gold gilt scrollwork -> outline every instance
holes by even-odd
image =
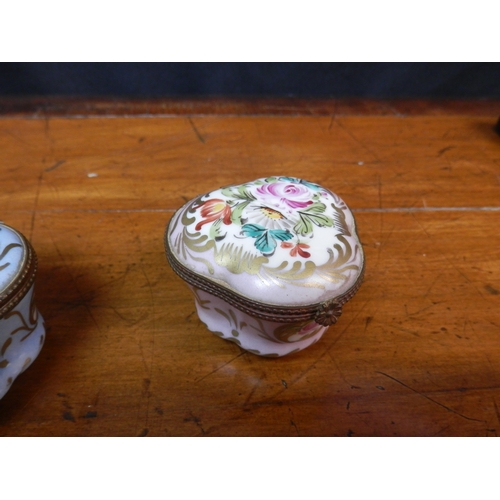
[[[9,332],[9,335],[3,344],[0,348],[0,355],[3,359],[0,363],[0,368],[4,368],[9,364],[8,360],[4,358],[13,341],[14,336],[20,332],[24,333],[23,337],[18,341],[23,343],[35,330],[37,326],[39,316],[38,311],[35,305],[34,292],[31,297],[31,300],[29,308],[29,317],[26,319],[19,310],[14,310],[10,311],[4,316],[3,320],[6,320],[12,317],[16,317],[20,320],[21,325]]]
[[[297,286],[323,288],[325,287],[319,281],[307,280],[315,274],[323,280],[332,283],[337,283],[348,279],[347,271],[359,271],[360,267],[355,262],[358,256],[359,248],[357,244],[352,247],[346,236],[350,236],[344,213],[339,209],[334,207],[336,211],[335,222],[340,233],[337,237],[338,243],[333,244],[333,248],[327,249],[329,256],[328,261],[319,267],[313,261],[300,262],[296,260],[289,269],[289,261],[283,261],[279,266],[273,267],[268,266],[269,261],[268,257],[254,255],[234,243],[224,243],[217,247],[215,240],[198,232],[193,233],[189,232],[188,227],[195,222],[194,218],[189,217],[188,213],[193,211],[199,200],[197,199],[186,208],[181,216],[181,220],[184,227],[174,243],[178,251],[185,259],[189,256],[193,260],[205,264],[210,274],[214,274],[213,265],[208,260],[194,255],[213,250],[214,260],[216,264],[235,274],[245,273],[260,276],[264,283],[273,283],[281,286],[285,283],[292,283]],[[178,224],[176,220],[174,227]]]
[[[0,261],[14,248],[18,248],[18,247],[22,248],[22,245],[16,243],[12,243],[12,244],[7,245],[0,254]],[[11,261],[6,263],[0,265],[0,271],[1,271],[11,265]]]
[[[269,258],[262,256],[253,256],[249,251],[244,251],[242,247],[235,246],[234,243],[225,243],[221,245],[220,249],[215,248],[214,253],[215,262],[219,265],[229,270],[231,273],[236,274],[247,273],[253,275],[258,274],[261,266],[269,262]]]
[[[340,208],[336,207],[334,204],[330,204],[334,210],[333,220],[335,228],[339,231],[341,235],[351,236],[347,223],[344,211]]]

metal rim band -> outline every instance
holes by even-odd
[[[171,249],[168,238],[170,222],[164,233],[164,242],[167,259],[175,273],[192,286],[218,297],[243,312],[264,320],[283,323],[291,323],[315,319],[322,326],[328,326],[336,322],[336,317],[323,316],[323,312],[335,306],[339,308],[355,295],[362,283],[364,274],[364,258],[360,273],[354,285],[344,293],[329,300],[301,307],[272,305],[259,302],[245,297],[235,292],[214,284],[211,280],[188,269],[179,261]]]

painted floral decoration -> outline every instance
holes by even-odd
[[[315,227],[331,227],[335,224],[333,218],[327,214],[327,206],[323,201],[328,194],[318,185],[290,177],[271,177],[243,185],[226,187],[219,190],[226,199],[212,198],[201,200],[193,208],[200,215],[194,229],[199,232],[205,225],[210,224],[209,237],[217,241],[223,240],[228,233],[223,228],[232,224],[240,227],[239,238],[253,238],[255,248],[264,256],[272,256],[281,242],[280,247],[289,251],[289,255],[294,258],[311,258],[310,245],[304,239],[311,239]]]
[[[311,289],[301,293],[319,297],[323,286],[347,287],[351,279],[355,279],[361,258],[356,236],[351,234],[354,224],[353,218],[344,202],[335,194],[316,184],[292,177],[275,176],[256,180],[244,184],[224,187],[201,196],[188,203],[172,221],[170,233],[173,246],[183,261],[188,261],[191,269],[217,276],[216,265],[223,269],[224,280],[229,279],[226,271],[235,276],[245,273],[257,277],[256,286],[274,283],[293,283],[297,286],[306,287],[308,279],[315,275],[317,292]]]
[[[203,203],[199,206],[200,212],[203,219],[195,226],[195,230],[198,231],[206,224],[212,222],[222,219],[223,223],[227,225],[231,224],[231,209],[229,205],[223,200],[217,199],[209,199]]]
[[[282,248],[291,248],[290,253],[291,256],[294,257],[299,256],[304,258],[308,258],[312,255],[304,249],[306,249],[310,248],[310,246],[304,243],[298,243],[294,244],[287,242],[282,242],[281,244]]]

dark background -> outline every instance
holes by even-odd
[[[354,97],[381,98],[500,98],[500,63],[495,63],[0,63],[0,96],[110,96],[133,97],[239,96]]]

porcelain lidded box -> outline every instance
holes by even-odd
[[[174,214],[165,232],[165,246],[168,260],[174,271],[187,282],[194,294],[199,319],[216,335],[236,343],[250,352],[265,356],[280,356],[301,350],[319,340],[328,327],[336,322],[344,304],[355,294],[361,284],[364,268],[364,257],[352,213],[340,197],[322,186],[292,177],[276,176],[218,189],[198,197],[187,203]]]
[[[44,322],[35,305],[34,298],[34,282],[37,265],[36,255],[31,245],[23,235],[7,225],[0,223],[0,398],[4,396],[17,376],[25,370],[38,355],[44,342],[45,334]]]

